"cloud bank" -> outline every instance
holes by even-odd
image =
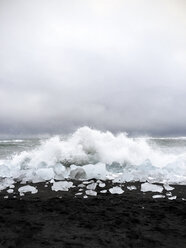
[[[149,0],[140,1],[100,0],[81,1],[39,0],[0,0],[0,105],[0,134],[32,134],[47,133],[52,134],[72,131],[80,126],[87,125],[100,129],[108,129],[115,132],[126,131],[133,133],[159,135],[186,135],[186,5],[185,1]]]

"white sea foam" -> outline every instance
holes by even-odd
[[[0,140],[0,143],[20,143],[25,141],[21,139],[12,139],[14,140],[11,139],[9,140]]]
[[[147,138],[139,139],[130,138],[124,133],[115,135],[110,132],[103,132],[85,127],[79,129],[67,138],[63,139],[57,136],[43,141],[40,146],[30,151],[24,151],[13,156],[12,159],[0,160],[0,178],[9,178],[20,181],[39,182],[53,179],[62,180],[66,178],[73,178],[83,180],[94,178],[99,179],[111,179],[115,182],[138,181],[144,182],[147,181],[151,183],[156,182],[160,182],[166,184],[186,184],[186,152],[179,154],[163,152],[149,145]]]

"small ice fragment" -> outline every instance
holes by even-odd
[[[47,183],[46,185],[45,183],[44,187],[48,187]]]
[[[101,190],[100,193],[107,193],[107,190]]]
[[[21,195],[25,193],[29,192],[33,194],[37,193],[38,191],[34,186],[26,185],[27,186],[23,186],[18,189],[18,190],[20,194]]]
[[[13,189],[9,189],[8,188],[7,193],[11,193],[9,194],[13,193]]]
[[[159,198],[165,198],[165,195],[154,195],[152,196],[154,199]]]
[[[88,196],[86,195],[82,198],[88,198]]]
[[[80,184],[79,183],[78,187],[82,188],[86,186],[84,184]]]
[[[82,195],[82,192],[78,192],[80,193],[77,193],[74,195],[79,196],[77,195]]]
[[[106,184],[101,182],[99,183],[99,187],[103,188],[104,186],[105,188]]]
[[[110,193],[113,194],[122,194],[124,192],[120,187],[116,186],[114,187],[109,189]]]
[[[87,189],[91,190],[95,190],[95,189],[97,185],[97,183],[94,183],[87,185]]]
[[[86,184],[94,183],[94,181],[92,180],[90,181],[83,181],[83,184],[87,185]]]
[[[165,189],[165,190],[170,191],[174,189],[174,187],[169,186],[171,185],[165,184],[167,185],[163,185]]]
[[[92,196],[96,196],[97,194],[97,192],[92,190],[86,190],[85,194],[86,192],[86,195]]]
[[[58,182],[54,182],[52,188],[52,190],[57,191],[68,191],[70,187],[71,188],[73,185],[73,183],[71,182],[64,181],[60,181]]]
[[[167,196],[172,196],[172,193],[171,192],[167,192],[166,195]]]
[[[184,201],[186,201],[186,199],[184,198],[181,199]]]
[[[127,186],[127,189],[130,190],[136,190],[137,189],[136,186]]]
[[[79,191],[83,191],[82,187],[81,189],[80,187]]]
[[[174,200],[178,197],[176,196],[171,196],[173,197],[168,197],[169,200]]]
[[[13,184],[8,187],[11,189],[15,188],[15,184],[14,186]]]
[[[161,186],[149,183],[145,183],[141,184],[141,191],[145,192],[149,191],[153,192],[157,192],[161,193],[163,191],[163,187]]]
[[[4,196],[5,199],[8,199],[8,196]]]

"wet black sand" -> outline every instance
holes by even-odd
[[[125,192],[121,195],[102,194],[98,193],[98,196],[85,199],[81,196],[73,197],[77,191],[77,186],[68,192],[54,192],[50,190],[50,184],[47,188],[41,183],[36,185],[40,192],[34,195],[27,194],[23,197],[19,197],[16,189],[21,185],[17,184],[14,196],[3,191],[0,194],[0,247],[4,248],[9,247],[28,248],[51,247],[55,248],[80,247],[93,247],[97,248],[102,247],[137,247],[145,247],[149,248],[154,247],[180,247],[178,248],[186,247],[186,202],[180,198],[186,198],[186,186],[176,186],[173,195],[178,195],[177,199],[172,201],[167,199],[152,199],[153,193],[142,193],[140,190],[140,183],[135,183],[138,189],[134,191],[130,191],[126,189],[127,184],[123,185]],[[107,181],[106,189],[111,186],[111,182]],[[4,199],[4,195],[9,195],[9,199]]]

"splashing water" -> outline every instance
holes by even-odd
[[[115,135],[110,132],[103,132],[86,127],[82,127],[66,139],[58,136],[42,141],[40,145],[33,146],[29,145],[24,150],[25,142],[23,139],[16,143],[22,151],[19,151],[10,158],[4,158],[0,160],[0,177],[3,178],[26,182],[26,181],[39,182],[54,179],[61,180],[65,178],[88,179],[92,178],[103,179],[111,179],[116,182],[135,181],[142,181],[170,183],[186,184],[186,140],[183,138],[176,140],[176,146],[174,139],[159,139],[158,142],[152,138],[129,138],[126,133],[122,133]],[[0,142],[1,145],[9,144],[12,146],[11,139],[10,142]],[[21,142],[24,143],[21,148]]]

